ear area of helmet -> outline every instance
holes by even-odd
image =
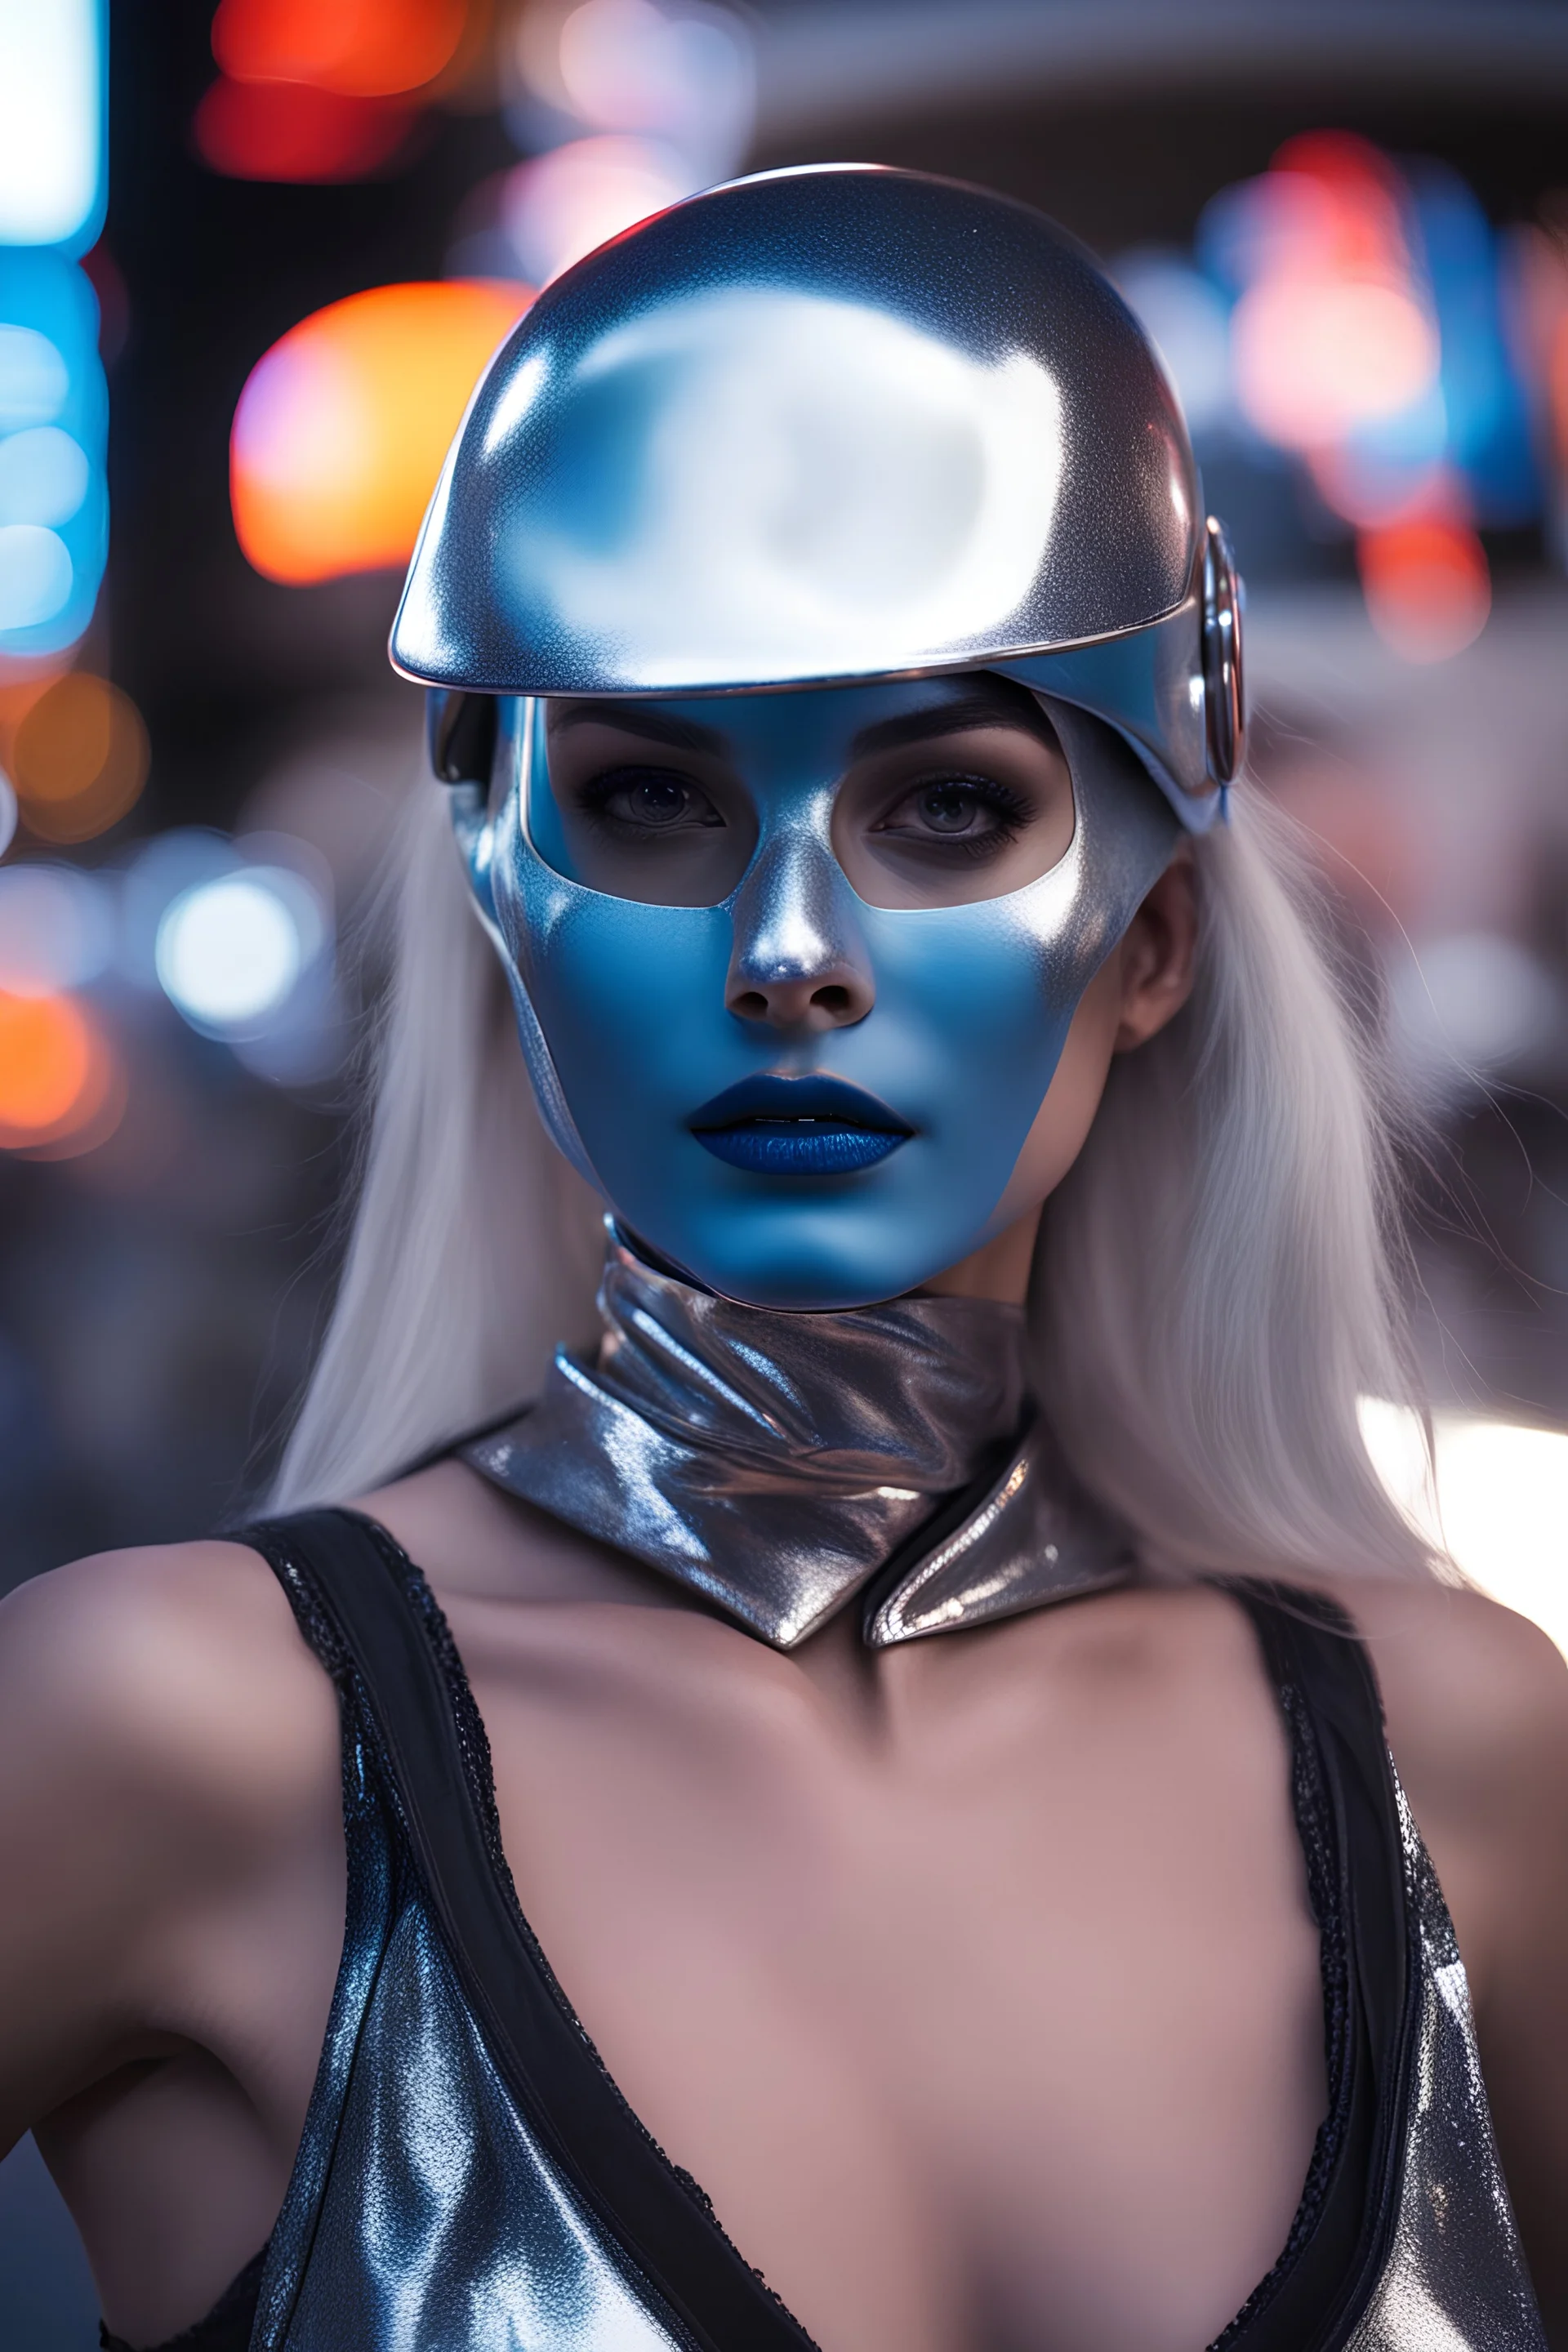
[[[1205,520],[1203,547],[1202,662],[1208,773],[1222,789],[1233,782],[1241,768],[1245,749],[1247,716],[1242,645],[1243,588],[1224,525],[1212,516]]]
[[[453,835],[481,921],[500,946],[491,878],[494,808],[498,778],[504,778],[514,744],[519,706],[516,698],[470,691],[433,688],[426,695],[426,743],[432,775],[444,787]]]
[[[445,785],[478,784],[488,793],[500,730],[500,702],[495,695],[444,688],[429,688],[426,697],[426,739],[429,761],[435,779]]]

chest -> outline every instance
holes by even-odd
[[[504,1843],[524,1910],[608,2070],[659,2144],[711,2195],[721,2223],[827,2352],[957,2352],[960,2347],[1195,2352],[1221,2329],[1283,2246],[1323,2105],[1322,2016],[1316,1937],[1305,1909],[1282,1731],[1256,1671],[1187,1679],[1134,1659],[1095,1675],[1055,1671],[1048,1642],[936,1643],[879,1661],[852,1693],[705,1621],[621,1612],[540,1613],[525,1625],[485,1623],[482,1611],[456,1630],[490,1736]]]

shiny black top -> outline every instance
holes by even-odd
[[[316,1512],[247,1532],[279,1576],[307,1639],[338,1686],[342,1712],[350,1896],[343,1957],[321,2063],[291,2184],[260,2273],[163,2352],[807,2352],[808,2336],[725,2237],[702,2191],[659,2151],[607,2075],[521,1914],[500,1846],[485,1734],[442,1617],[420,1573],[381,1529],[345,1512]],[[1428,2352],[1438,2343],[1478,2352],[1546,2352],[1493,2144],[1462,1972],[1447,1911],[1389,1760],[1371,1666],[1347,1620],[1321,1597],[1283,1588],[1237,1584],[1289,1730],[1295,1812],[1321,1947],[1329,2102],[1287,2245],[1211,2352]]]

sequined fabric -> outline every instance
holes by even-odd
[[[343,1953],[318,2077],[296,2164],[263,2275],[250,2352],[679,2352],[685,2343],[649,2307],[626,2263],[570,2190],[504,2086],[437,1928],[399,1823],[396,1801],[365,1725],[351,1672],[343,1671],[349,1897]]]
[[[1412,1951],[1410,2040],[1397,2180],[1389,2238],[1370,2295],[1343,2341],[1343,2352],[1546,2352],[1546,2343],[1521,2252],[1499,2158],[1476,2041],[1468,1987],[1445,1899],[1403,1792],[1396,1784]]]
[[[539,1402],[524,1417],[464,1448],[464,1459],[495,1483],[686,1584],[775,1646],[787,1649],[806,1637],[896,1560],[896,1584],[873,1595],[866,1638],[879,1647],[1119,1581],[1129,1566],[1124,1544],[1054,1472],[1041,1433],[1025,1429],[1025,1321],[1021,1308],[963,1297],[911,1297],[841,1313],[784,1313],[735,1305],[649,1267],[614,1231],[599,1303],[605,1330],[594,1365],[558,1353]],[[958,1525],[943,1525],[940,1507],[957,1501]],[[931,1527],[929,1549],[913,1541]]]

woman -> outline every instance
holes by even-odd
[[[1361,1447],[1358,1397],[1403,1397],[1382,1116],[1275,827],[1241,791],[1235,586],[1167,387],[1134,324],[1083,255],[1022,207],[910,174],[846,169],[765,176],[680,205],[578,266],[543,297],[480,388],[436,498],[394,638],[399,664],[435,686],[436,802],[412,829],[399,968],[359,1210],[337,1308],[268,1522],[224,1541],[81,1562],[5,1603],[4,2087],[12,2134],[31,2125],[83,2228],[117,2344],[328,2349],[824,2346],[828,2352],[1509,2347],[1568,2341],[1562,2193],[1568,2178],[1568,1715],[1558,1658],[1529,1626],[1437,1578]]]

